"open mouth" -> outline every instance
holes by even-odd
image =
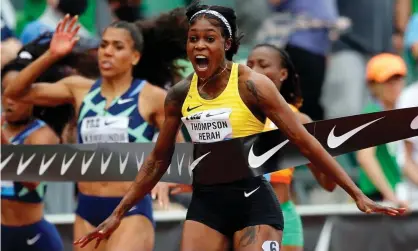
[[[199,56],[196,56],[195,60],[197,67],[198,70],[200,71],[204,71],[208,69],[209,63],[209,59],[206,57],[201,55],[197,55]]]
[[[101,64],[100,63],[102,69],[107,70],[111,69],[113,66],[111,62],[107,61],[102,61]]]

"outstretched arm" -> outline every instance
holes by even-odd
[[[136,178],[130,189],[114,212],[117,217],[122,217],[130,208],[152,190],[152,189],[165,173],[171,161],[172,155],[174,153],[177,134],[181,125],[181,108],[184,98],[184,94],[177,85],[169,91],[165,100],[165,119],[158,138],[156,142],[155,147],[145,161],[136,177]]]
[[[321,168],[314,167],[316,166],[311,163],[307,164],[308,167],[311,171],[318,182],[326,191],[331,192],[336,188],[336,183],[332,180],[319,169]],[[311,118],[305,114],[301,113],[297,113],[298,116],[300,121],[304,124],[312,122]]]
[[[76,245],[79,244],[83,247],[93,240],[97,238],[96,246],[98,246],[101,240],[111,235],[114,230],[118,227],[123,216],[132,207],[147,194],[151,191],[167,170],[174,152],[176,137],[182,122],[181,121],[182,114],[181,109],[188,87],[187,81],[182,81],[170,89],[165,100],[165,120],[154,148],[141,167],[134,181],[129,190],[110,217],[93,231],[75,242]]]
[[[251,97],[251,102],[257,104],[258,106],[272,122],[276,124],[281,131],[298,147],[302,154],[310,160],[312,164],[321,169],[322,172],[329,176],[339,184],[356,202],[360,210],[367,212],[381,212],[393,215],[397,215],[404,212],[404,210],[389,208],[377,205],[364,195],[338,163],[305,128],[298,120],[296,116],[292,111],[273,83],[266,76],[252,72],[246,82],[247,90]]]
[[[32,85],[38,77],[54,64],[66,55],[70,53],[77,41],[76,34],[80,26],[76,26],[77,17],[70,20],[68,14],[58,25],[51,41],[49,50],[21,71],[8,74],[9,78],[13,83],[7,86],[4,90],[4,95],[9,98],[37,105],[45,105],[54,106],[73,102],[74,94],[69,86],[73,81],[68,78],[63,79],[55,84],[43,83],[39,83]],[[80,82],[79,85],[87,81],[75,79],[74,82]]]

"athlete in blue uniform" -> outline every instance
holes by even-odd
[[[63,245],[57,229],[43,218],[43,200],[46,190],[45,183],[27,182],[1,181],[1,250],[6,251],[58,251],[63,250]],[[52,129],[43,122],[32,117],[33,106],[2,97],[2,108],[4,113],[5,123],[2,127],[2,144],[6,143],[15,145],[24,144],[59,144],[59,139]],[[3,79],[3,85],[12,84],[7,77]]]
[[[172,80],[176,71],[174,60],[186,56],[184,45],[187,35],[187,21],[182,10],[177,9],[154,20],[135,24],[119,21],[114,23],[104,31],[98,53],[101,77],[96,81],[79,76],[68,77],[54,84],[38,83],[29,88],[36,78],[51,65],[70,53],[76,43],[76,34],[78,29],[76,25],[77,17],[70,20],[68,16],[58,25],[48,51],[23,70],[15,79],[15,84],[5,89],[5,95],[22,99],[28,102],[40,105],[72,104],[77,114],[78,141],[83,144],[107,142],[151,142],[157,130],[161,128],[164,120],[164,100],[167,92],[161,87]],[[128,182],[81,182],[77,185],[79,189],[79,197],[73,236],[78,239],[93,230],[112,213],[132,183]],[[148,195],[130,208],[121,222],[119,230],[110,238],[98,246],[107,250],[135,250],[152,251],[154,244],[154,226],[151,197]],[[94,243],[83,250],[94,250]],[[160,189],[167,194],[169,189]],[[181,134],[176,139],[182,140]],[[75,247],[75,251],[81,247]],[[137,26],[141,28],[141,33]]]

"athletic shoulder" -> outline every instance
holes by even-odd
[[[25,143],[30,144],[36,145],[51,144],[58,144],[60,143],[60,139],[52,129],[52,128],[47,125],[44,126],[36,130],[29,135]]]
[[[167,105],[169,104],[173,104],[180,105],[180,109],[189,91],[189,90],[191,83],[192,78],[192,74],[186,78],[182,80],[170,88],[168,91],[165,104]]]
[[[267,94],[273,91],[277,90],[273,82],[269,78],[262,74],[256,72],[247,66],[240,63],[239,68],[239,83],[240,93],[245,97],[251,100],[255,98],[254,102],[255,101],[259,102],[261,98],[262,98]]]
[[[156,86],[146,81],[145,84],[139,95],[138,101],[139,107],[139,112],[143,115],[146,120],[152,124],[156,124],[155,117],[159,114],[164,116],[164,101],[167,95],[167,90],[164,89],[158,86]]]
[[[313,122],[313,121],[307,114],[299,112],[296,113],[298,118],[302,124],[305,124]]]
[[[75,76],[71,76],[64,78],[57,82],[58,83],[62,83],[72,94],[77,99],[82,99],[89,91],[95,82],[96,81],[82,76],[74,75]]]
[[[155,98],[160,98],[165,99],[165,98],[167,94],[167,90],[162,88],[158,86],[156,86],[146,81],[141,93],[142,93],[146,94],[142,97],[144,97],[151,100]]]
[[[70,76],[66,77],[59,81],[60,82],[64,84],[70,88],[89,88],[94,84],[95,80],[91,79],[82,76],[76,75],[72,75],[74,76]]]

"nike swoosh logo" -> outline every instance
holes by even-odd
[[[260,186],[258,187],[252,191],[248,193],[244,192],[244,196],[247,197],[249,197],[250,196],[260,188]]]
[[[225,112],[220,112],[222,113],[212,114],[209,113],[205,116],[207,117],[211,117],[223,114],[227,113]]]
[[[20,175],[27,167],[31,162],[35,156],[37,154],[34,154],[27,160],[23,163],[24,154],[23,156],[23,153],[21,159],[20,157],[19,165],[17,171],[17,175]]]
[[[418,129],[418,116],[416,117],[412,120],[412,121],[410,125],[411,129],[414,130]]]
[[[261,166],[262,165],[277,152],[285,145],[289,142],[289,140],[285,140],[285,141],[279,144],[273,148],[263,154],[259,156],[255,156],[254,152],[253,151],[254,143],[252,146],[250,150],[248,158],[248,162],[251,168],[257,168]]]
[[[190,108],[191,107],[187,107],[187,112],[189,112],[202,106],[203,105],[198,105],[198,106]]]
[[[30,246],[35,244],[40,238],[41,237],[41,233],[38,233],[37,235],[32,238],[26,240],[27,244],[28,245]]]
[[[128,212],[130,212],[138,208],[136,207],[138,206],[133,206]]]
[[[101,165],[101,174],[104,174],[107,169],[108,166],[110,162],[113,152],[111,153],[110,154],[107,159],[105,163],[104,160],[104,154],[102,154]]]
[[[185,154],[183,154],[181,159],[179,163],[178,154],[177,157],[178,171],[180,176],[181,176],[181,172],[184,158]]]
[[[192,173],[192,172],[196,167],[200,161],[210,153],[210,152],[207,153],[201,156],[192,162],[190,166],[189,164],[189,174],[191,177]]]
[[[138,157],[139,156],[135,155],[136,157],[137,166],[138,172],[139,172],[141,168],[144,161],[144,153],[143,151],[141,159],[139,162]]]
[[[45,162],[45,155],[43,155],[43,156],[39,172],[39,175],[43,175],[43,174],[49,167],[51,165],[57,154],[56,152],[48,161],[48,162],[45,163],[44,160]]]
[[[11,159],[13,157],[14,153],[12,153],[12,154],[5,159],[5,160],[1,162],[0,171],[3,170],[3,169]]]
[[[129,151],[126,156],[124,161],[122,163],[122,157],[121,153],[119,156],[120,158],[119,157],[120,169],[120,174],[123,174],[126,168],[127,162],[128,164]]]
[[[82,166],[81,174],[84,175],[87,171],[90,166],[91,163],[94,157],[96,152],[93,153],[93,154],[87,162],[85,162],[85,155],[83,155]]]
[[[61,175],[64,175],[68,169],[71,165],[71,164],[74,160],[77,154],[76,152],[71,159],[67,162],[66,161],[66,153],[64,156],[61,169]]]
[[[119,121],[108,121],[110,122],[106,121],[105,122],[106,127],[107,126],[118,122]]]
[[[128,98],[130,99],[120,99],[116,102],[120,105],[122,105],[129,102],[133,101],[133,98]]]
[[[334,131],[336,127],[335,125],[328,136],[327,142],[328,146],[329,147],[333,149],[338,147],[341,145],[356,134],[368,126],[385,117],[381,117],[381,118],[374,120],[356,128],[355,128],[348,132],[340,136],[335,136]]]

